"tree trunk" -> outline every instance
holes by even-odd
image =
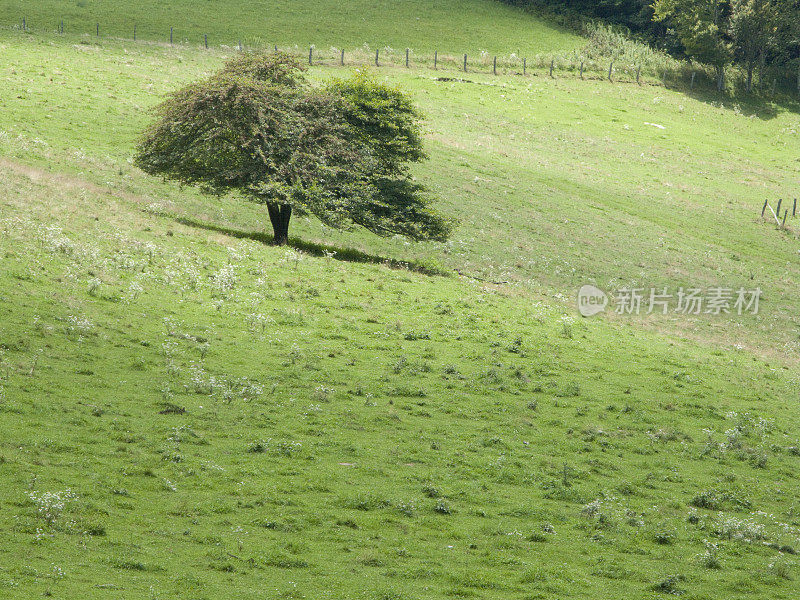
[[[292,211],[291,205],[274,203],[268,203],[267,206],[273,230],[273,244],[280,246],[288,244],[288,229]]]

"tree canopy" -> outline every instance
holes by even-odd
[[[331,227],[342,228],[358,225],[380,235],[402,235],[419,240],[445,240],[452,224],[431,208],[432,198],[410,175],[410,164],[424,160],[420,127],[421,117],[408,96],[399,89],[376,81],[363,71],[316,89],[307,81],[304,67],[288,54],[257,51],[238,54],[207,80],[178,90],[156,108],[156,120],[144,133],[137,147],[136,164],[145,171],[217,194],[234,193],[267,206],[276,244],[287,244],[291,214],[312,214]]]
[[[716,67],[721,78],[724,66],[738,61],[747,71],[747,87],[751,86],[754,68],[768,66],[781,67],[788,74],[800,66],[800,0],[520,0],[503,0],[507,3],[554,11],[581,19],[585,17],[598,18],[609,23],[623,25],[649,42],[674,54],[688,56]]]

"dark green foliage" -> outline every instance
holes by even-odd
[[[734,60],[746,68],[748,90],[751,86],[754,70],[757,65],[779,67],[785,69],[794,67],[800,60],[800,3],[794,0],[602,0],[594,2],[589,0],[503,0],[505,3],[559,14],[573,27],[580,29],[588,19],[598,19],[610,24],[623,26],[652,44],[679,56],[688,56],[720,68]]]
[[[348,80],[335,80],[326,88],[331,94],[343,100],[342,113],[357,143],[370,148],[373,154],[377,174],[383,177],[394,177],[407,174],[409,163],[422,161],[426,157],[422,149],[422,142],[418,123],[421,116],[407,95],[396,87],[376,82],[365,71],[358,71]]]
[[[732,59],[731,45],[727,37],[730,15],[726,0],[656,0],[654,4],[655,14],[653,19],[669,24],[683,47],[686,55],[716,67],[721,87],[722,83],[721,77],[725,67]]]
[[[230,61],[220,70],[219,75],[227,75],[235,77],[244,77],[292,88],[301,88],[307,85],[304,75],[306,67],[284,53],[247,52]]]
[[[611,24],[624,26],[634,32],[641,33],[654,40],[663,32],[663,28],[652,20],[653,13],[652,0],[601,0],[597,1],[587,0],[502,0],[507,4],[529,8],[560,15],[572,26],[580,26],[582,20],[586,18],[600,19]]]
[[[431,209],[423,187],[409,180],[408,164],[424,159],[418,114],[407,95],[395,88],[375,82],[362,73],[349,80],[337,81],[322,90],[308,86],[302,65],[286,53],[248,52],[235,57],[209,79],[176,92],[156,109],[157,121],[145,132],[138,146],[136,164],[146,172],[200,188],[214,194],[237,193],[250,200],[267,205],[276,244],[287,243],[291,214],[312,214],[336,229],[356,224],[381,235],[401,234],[416,239],[446,239],[451,225]]]
[[[329,95],[310,90],[302,82],[302,69],[293,58],[284,54],[269,55],[252,53],[236,58],[208,80],[177,91],[156,109],[158,120],[146,132],[139,144],[136,162],[146,172],[156,174],[218,194],[237,190],[255,201],[286,203],[298,208],[307,203],[319,181],[337,172],[357,157],[346,143],[343,124],[334,120],[335,102]]]
[[[380,235],[388,235],[399,234],[417,240],[430,239],[444,241],[450,233],[450,223],[430,208],[430,200],[424,187],[407,179],[389,179],[383,178],[374,182],[377,192],[359,199],[360,205],[349,215],[353,222]]]

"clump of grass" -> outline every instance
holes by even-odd
[[[108,562],[115,568],[123,570],[139,571],[144,572],[150,570],[147,565],[140,561],[130,560],[112,559]]]
[[[416,504],[412,501],[401,501],[396,503],[396,507],[399,512],[404,515],[408,517],[413,517],[416,511]]]
[[[330,397],[334,390],[321,384],[316,387],[312,395],[312,397],[315,401],[325,403],[330,402]]]
[[[653,585],[651,589],[657,592],[674,595],[681,595],[686,592],[678,586],[680,583],[686,580],[685,576],[681,574],[676,574],[674,575],[670,575],[661,581]]]
[[[396,397],[407,398],[423,398],[427,396],[425,390],[421,388],[414,388],[403,386],[397,386],[388,391],[388,395]]]
[[[90,280],[87,286],[87,293],[91,296],[96,297],[102,285],[102,281],[98,278],[95,277]]]
[[[722,490],[706,490],[694,496],[690,503],[693,507],[711,510],[719,510],[729,504],[738,508],[747,509],[751,509],[751,502],[745,498],[743,498],[736,493]]]
[[[574,334],[573,332],[573,328],[575,321],[574,317],[567,316],[563,316],[559,321],[561,326],[560,329],[560,336],[566,339],[572,339]]]
[[[452,514],[453,510],[449,504],[443,499],[439,499],[436,504],[433,510],[439,514],[448,515]]]
[[[285,553],[277,551],[273,551],[267,555],[262,557],[260,562],[265,566],[275,567],[283,569],[304,569],[309,567],[310,563],[303,559],[291,556]]]
[[[566,398],[577,397],[581,395],[581,389],[580,385],[576,382],[571,382],[566,384],[562,387],[557,390],[554,395],[560,398]]]
[[[785,554],[779,554],[777,557],[768,563],[768,571],[775,576],[782,579],[788,580],[792,579],[791,573],[795,563],[786,558]]]
[[[348,499],[344,502],[347,507],[363,511],[369,511],[384,508],[391,506],[391,502],[379,496],[371,494],[360,494],[356,496]]]
[[[422,489],[423,494],[430,498],[441,498],[442,494],[441,490],[432,484],[424,485]]]
[[[411,331],[404,334],[403,338],[408,341],[431,340],[429,331]]]
[[[253,454],[261,454],[268,453],[274,456],[285,457],[290,458],[295,456],[300,453],[303,447],[302,442],[298,441],[275,441],[271,439],[265,440],[258,440],[251,443],[247,448],[247,452]]]
[[[34,491],[27,494],[28,498],[35,506],[37,516],[45,521],[48,526],[52,526],[60,518],[68,503],[76,501],[78,496],[68,489],[64,491],[50,492],[38,492]]]
[[[674,542],[675,536],[673,532],[665,531],[657,531],[653,537],[655,542],[660,545],[670,545]]]
[[[722,567],[719,557],[719,546],[717,543],[713,543],[707,540],[704,540],[705,551],[698,556],[698,561],[704,568],[717,570]]]
[[[507,351],[514,354],[522,354],[523,350],[524,342],[522,336],[517,336],[507,348]]]
[[[747,542],[747,543],[765,540],[767,537],[765,525],[758,522],[752,517],[743,519],[732,515],[725,516],[720,514],[721,520],[718,524],[717,532],[720,537],[736,541]]]

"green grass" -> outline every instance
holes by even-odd
[[[431,2],[408,0],[339,2],[332,0],[297,2],[289,0],[246,0],[204,1],[184,0],[127,2],[120,0],[42,0],[34,3],[17,0],[6,0],[0,8],[0,25],[21,25],[24,16],[31,28],[55,31],[63,18],[68,33],[95,34],[99,22],[102,35],[132,38],[135,23],[138,38],[166,42],[173,26],[175,42],[199,45],[207,33],[211,45],[228,44],[299,46],[307,49],[311,43],[323,49],[333,46],[349,50],[360,47],[404,49],[408,46],[415,51],[463,52],[526,53],[574,49],[583,42],[580,37],[542,19],[492,0],[450,0]]]
[[[312,222],[296,220],[291,233],[309,241],[353,247],[370,255],[431,263],[497,281],[505,281],[556,297],[572,297],[580,286],[590,281],[605,289],[634,285],[663,287],[760,286],[765,292],[763,312],[755,318],[640,318],[636,324],[730,347],[740,345],[782,360],[797,362],[800,303],[795,291],[800,272],[796,247],[797,222],[789,218],[789,232],[779,232],[759,215],[764,199],[792,198],[800,181],[800,172],[791,155],[800,127],[796,104],[750,103],[709,96],[691,97],[659,86],[578,79],[577,74],[563,74],[552,80],[540,73],[528,77],[469,75],[467,81],[437,81],[438,73],[429,69],[386,68],[379,72],[410,91],[426,114],[427,146],[433,160],[418,169],[417,175],[441,195],[443,209],[463,222],[449,244],[417,244],[326,230]],[[7,64],[0,118],[0,151],[8,157],[75,174],[162,205],[163,210],[247,234],[261,235],[268,224],[260,207],[228,201],[213,201],[177,187],[158,185],[130,166],[134,140],[148,120],[147,110],[176,85],[209,74],[226,54],[108,42],[101,44],[64,44],[57,36],[43,37],[7,32],[2,37]],[[340,69],[318,68],[312,74],[320,79],[343,73]]]
[[[250,598],[648,598],[684,590],[686,598],[795,598],[797,587],[799,461],[796,361],[796,239],[757,219],[764,195],[784,195],[798,181],[791,159],[799,118],[785,106],[724,106],[655,87],[561,78],[469,76],[473,83],[439,82],[430,70],[387,69],[380,73],[410,90],[428,115],[426,139],[432,159],[416,173],[439,192],[443,210],[463,221],[451,243],[418,245],[326,229],[299,219],[292,232],[330,257],[265,246],[263,211],[233,199],[212,199],[145,177],[130,165],[134,140],[161,95],[216,68],[225,54],[107,41],[101,46],[6,31],[0,33],[0,184],[0,529],[1,597]],[[719,281],[761,285],[768,293],[759,318],[576,318],[571,298],[580,283],[707,284]],[[468,277],[430,276],[374,263],[382,258],[414,261],[509,284],[491,285]],[[75,495],[61,510],[39,497],[69,489]],[[339,71],[314,69],[318,81]]]

